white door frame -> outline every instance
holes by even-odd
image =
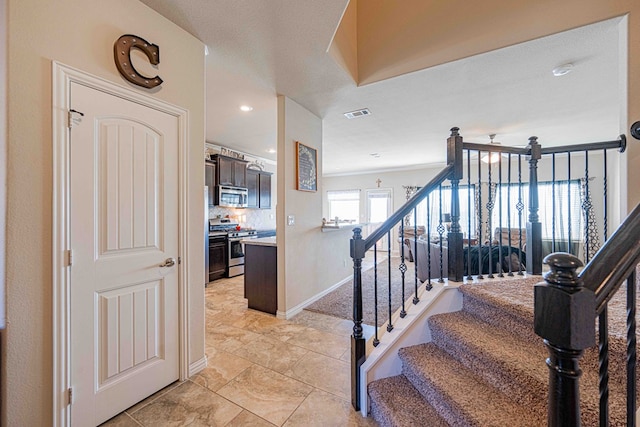
[[[70,138],[69,118],[70,102],[70,84],[74,82],[158,110],[176,117],[178,121],[178,143],[179,157],[178,161],[179,223],[178,252],[179,259],[186,260],[188,247],[187,220],[188,216],[187,183],[188,111],[173,105],[54,61],[52,65],[52,84],[53,94],[52,105],[53,149],[52,252],[53,358],[53,426],[70,426],[69,389],[71,385],[70,371],[70,278],[68,252],[70,243],[69,226],[69,186],[70,172],[69,168]],[[185,263],[179,263],[178,267],[179,365],[180,380],[187,380],[189,371],[188,270]]]

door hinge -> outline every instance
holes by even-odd
[[[68,128],[72,128],[73,124],[80,121],[81,120],[80,118],[76,119],[74,118],[74,114],[78,114],[81,117],[85,116],[83,115],[85,114],[81,112],[74,109],[70,109],[68,112],[68,116],[67,117],[68,121],[67,126]]]
[[[178,257],[178,264],[181,264],[181,257]]]
[[[73,257],[72,250],[67,250],[66,253],[66,264],[67,266],[71,266],[73,261]]]
[[[73,393],[72,388],[69,388],[68,391],[67,395],[68,399],[68,405],[71,405],[73,402]]]

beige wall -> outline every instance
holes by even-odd
[[[325,233],[321,232],[323,183],[320,178],[322,173],[322,124],[320,119],[290,99],[281,95],[278,99],[278,190],[277,225],[278,257],[278,313],[282,316],[306,301],[352,274],[352,264],[343,262],[349,258],[349,235],[343,231]],[[317,150],[318,160],[318,192],[296,191],[296,140]],[[295,217],[295,225],[287,226],[287,218],[290,214]]]
[[[51,62],[55,60],[140,92],[151,93],[146,90],[128,85],[119,75],[113,62],[112,44],[122,34],[133,33],[159,45],[162,59],[156,71],[164,80],[162,87],[150,94],[189,110],[189,154],[188,199],[191,215],[188,219],[189,235],[189,253],[184,255],[190,278],[192,345],[189,358],[192,363],[204,356],[204,328],[203,213],[202,188],[204,181],[202,162],[204,146],[204,49],[201,43],[141,3],[128,0],[61,0],[44,2],[37,0],[9,0],[8,196],[7,265],[8,326],[0,357],[2,361],[1,390],[2,399],[1,424],[9,426],[47,426],[52,424],[52,199],[52,110]]]
[[[358,34],[357,57],[357,75],[359,84],[366,84],[402,74],[534,39],[618,16],[628,15],[620,24],[628,30],[628,37],[620,41],[627,48],[619,55],[627,67],[623,71],[621,93],[624,103],[621,107],[623,120],[619,131],[628,135],[630,124],[640,119],[640,54],[640,2],[636,0],[562,0],[487,0],[482,2],[426,0],[371,0],[358,3],[357,30]],[[620,210],[629,211],[640,202],[640,186],[629,185],[626,189],[624,183],[640,182],[640,155],[640,145],[631,140],[617,177],[621,178]],[[353,50],[346,47],[345,52]]]

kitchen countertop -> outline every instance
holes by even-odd
[[[276,238],[275,236],[273,237],[256,238],[248,239],[244,239],[243,238],[242,243],[246,245],[270,246],[276,247],[277,246],[276,242]]]

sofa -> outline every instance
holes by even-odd
[[[465,274],[477,275],[480,271],[484,274],[489,274],[489,264],[492,263],[492,272],[497,273],[502,269],[503,272],[525,270],[525,262],[526,256],[524,251],[520,252],[518,247],[506,245],[496,245],[492,246],[477,246],[465,247],[463,253],[463,264]],[[448,276],[448,248],[445,242],[441,243],[432,243],[422,239],[406,239],[406,243],[417,260],[417,268],[418,278],[422,283],[429,279],[436,280]]]

